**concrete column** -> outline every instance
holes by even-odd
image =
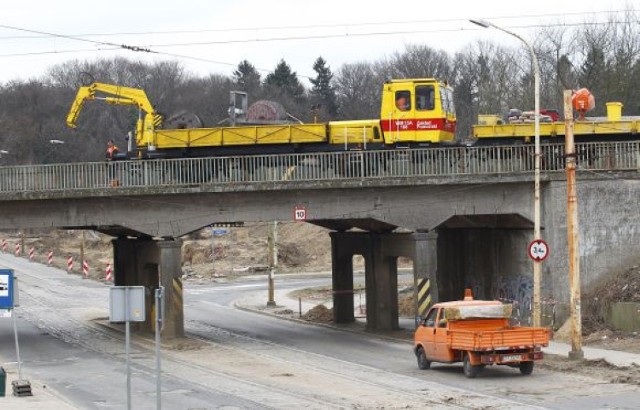
[[[164,240],[156,243],[159,249],[159,274],[161,286],[164,286],[164,297],[165,308],[164,327],[162,333],[163,338],[178,338],[184,336],[183,284],[182,286],[181,256],[182,240],[178,239],[172,240]]]
[[[435,230],[427,233],[417,233],[413,235],[415,242],[413,265],[416,307],[416,318],[423,317],[431,305],[439,301],[437,261],[437,246],[438,234]]]
[[[374,330],[391,330],[399,328],[398,311],[397,272],[397,256],[387,256],[383,247],[383,235],[379,234],[369,233],[369,248],[365,258],[365,269],[367,316],[367,329]]]
[[[181,274],[181,240],[166,240],[158,241],[147,238],[117,238],[112,241],[114,252],[114,285],[119,286],[145,286],[145,322],[137,324],[132,327],[135,331],[152,332],[154,324],[154,296],[155,290],[161,283],[165,288],[165,321],[163,336],[169,338],[184,336],[184,323]]]
[[[353,250],[349,246],[349,240],[345,235],[337,232],[330,233],[332,249],[332,276],[334,323],[350,323],[355,321],[354,310],[353,279]]]

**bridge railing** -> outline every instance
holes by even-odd
[[[456,147],[374,151],[354,151],[326,153],[244,156],[209,158],[62,164],[0,167],[0,193],[78,190],[102,188],[117,189],[121,187],[150,187],[292,181],[323,181],[384,178],[393,177],[425,177],[455,175],[510,174],[529,173],[534,171],[534,145],[517,145],[513,146]],[[576,144],[578,168],[588,170],[640,170],[640,142],[582,143]],[[564,144],[542,144],[542,172],[563,171],[565,165]]]

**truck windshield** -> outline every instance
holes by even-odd
[[[433,327],[435,326],[435,322],[438,311],[438,309],[432,309],[425,318],[423,324],[427,327]]]

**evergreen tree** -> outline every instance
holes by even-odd
[[[311,92],[315,102],[321,106],[325,112],[331,116],[335,116],[337,112],[336,92],[332,84],[333,75],[330,69],[326,64],[326,62],[322,57],[318,57],[313,66],[313,68],[317,75],[315,79],[310,79],[310,81],[313,85]]]
[[[234,83],[240,87],[242,91],[246,91],[248,92],[257,90],[260,86],[261,76],[255,67],[248,60],[242,60],[238,65],[237,69],[233,73],[233,79]]]
[[[299,81],[295,72],[292,72],[290,66],[283,60],[280,61],[273,72],[268,74],[265,79],[265,85],[269,86],[282,95],[285,95],[293,97],[301,97],[304,93],[304,88]]]

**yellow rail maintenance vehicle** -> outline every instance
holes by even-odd
[[[102,100],[109,104],[138,106],[140,112],[135,135],[135,148],[128,154],[128,158],[168,158],[285,153],[296,153],[407,148],[414,148],[454,142],[456,122],[452,88],[445,83],[432,78],[393,80],[386,82],[383,87],[380,115],[379,119],[346,121],[333,121],[315,124],[289,124],[243,125],[206,128],[187,128],[163,129],[163,118],[155,110],[143,90],[115,85],[96,83],[80,88],[67,116],[67,126],[74,128],[85,101]]]

